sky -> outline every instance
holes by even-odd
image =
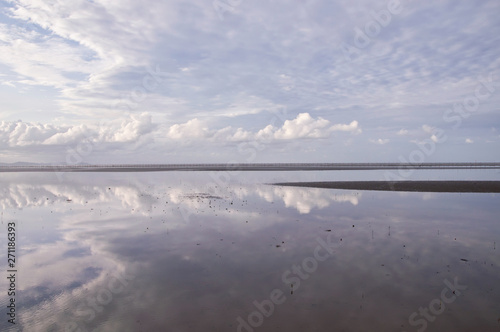
[[[2,0],[0,5],[0,163],[25,162],[50,163],[199,163],[316,162],[401,162],[500,161],[500,1],[341,0],[267,1],[227,0],[112,1],[108,0],[63,1],[59,0]]]

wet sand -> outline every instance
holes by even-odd
[[[396,181],[392,182],[382,181],[342,181],[340,182],[297,182],[273,183],[273,185],[282,186],[307,187],[314,188],[342,189],[359,190],[392,191],[423,192],[444,192],[477,193],[496,193],[500,192],[500,181]]]
[[[341,181],[353,184],[348,178],[333,178],[336,174],[312,174],[310,179],[300,174],[235,174],[222,185],[214,185],[208,173],[83,173],[60,180],[48,173],[8,175],[0,174],[2,221],[18,223],[19,244],[28,249],[21,252],[20,286],[25,288],[16,300],[19,317],[15,331],[64,331],[73,325],[75,331],[185,331],[273,332],[280,331],[416,331],[414,321],[425,321],[418,308],[435,311],[444,288],[449,303],[443,302],[434,322],[426,321],[430,331],[498,331],[498,291],[500,225],[498,218],[500,207],[497,194],[456,194],[347,191],[261,185],[274,182]],[[8,331],[11,325],[4,318],[0,323],[0,331]],[[9,279],[4,277],[0,282],[0,289],[8,289]],[[458,287],[455,298],[449,285]],[[261,325],[255,328],[249,324],[258,320]],[[1,293],[0,302],[5,303],[6,293]],[[273,311],[268,317],[261,313]]]

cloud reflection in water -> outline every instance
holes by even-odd
[[[439,295],[445,278],[452,280],[456,276],[469,287],[466,294],[455,301],[432,324],[432,328],[445,331],[457,326],[490,329],[498,324],[494,305],[500,301],[500,293],[496,286],[500,263],[495,244],[499,236],[497,194],[433,194],[432,198],[421,193],[366,192],[277,187],[256,183],[244,184],[235,180],[225,187],[209,188],[203,174],[178,173],[174,178],[169,174],[109,175],[105,178],[87,174],[76,175],[60,185],[44,177],[14,180],[2,176],[1,202],[5,220],[16,220],[20,225],[19,269],[22,274],[19,284],[19,317],[21,326],[30,331],[59,331],[76,326],[97,331],[151,331],[169,328],[173,330],[237,330],[237,317],[247,315],[256,309],[252,303],[268,298],[270,290],[281,289],[287,298],[263,324],[258,331],[285,330],[417,330],[407,322],[409,315]],[[313,253],[317,238],[331,234],[339,245],[331,259],[320,264],[317,270],[291,296],[289,287],[281,279],[284,272]],[[128,276],[122,289],[115,276]],[[190,212],[188,219],[183,217],[182,209]]]

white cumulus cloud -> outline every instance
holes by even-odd
[[[398,131],[397,134],[397,135],[404,136],[402,135],[406,135],[408,134],[408,130],[404,129],[402,129]]]
[[[391,140],[387,139],[383,139],[379,138],[380,139],[370,139],[369,141],[372,143],[382,145],[386,144]]]
[[[203,138],[209,136],[210,134],[208,130],[201,121],[196,118],[182,124],[175,124],[170,127],[168,133],[168,137],[173,139],[194,138]]]
[[[153,131],[156,126],[152,123],[151,116],[146,113],[138,115],[132,115],[128,118],[112,122],[89,126],[83,124],[70,126],[63,125],[43,124],[30,122],[16,121],[13,122],[5,121],[0,122],[0,147],[52,146],[59,146],[78,143],[85,139],[96,143],[100,142],[113,143],[134,142]]]
[[[310,139],[321,139],[328,138],[332,132],[337,131],[351,132],[356,134],[362,132],[357,121],[353,121],[348,124],[338,124],[332,125],[330,121],[320,117],[314,118],[308,113],[299,113],[295,119],[285,121],[281,127],[276,127],[269,125],[255,132],[249,131],[242,128],[238,128],[226,127],[218,130],[214,129],[210,129],[201,121],[196,118],[182,124],[175,124],[169,127],[167,136],[172,139],[195,138],[203,138],[215,140],[230,141],[261,140],[288,140],[309,138]]]

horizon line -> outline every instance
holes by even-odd
[[[422,169],[500,169],[500,162],[429,162],[425,163],[186,163],[164,164],[119,164],[115,163],[111,164],[81,164],[69,165],[65,164],[53,165],[42,164],[38,165],[28,165],[0,164],[0,172],[45,172],[49,171],[60,172],[105,172],[114,171],[131,172],[154,171],[296,171],[341,170],[367,170]]]

